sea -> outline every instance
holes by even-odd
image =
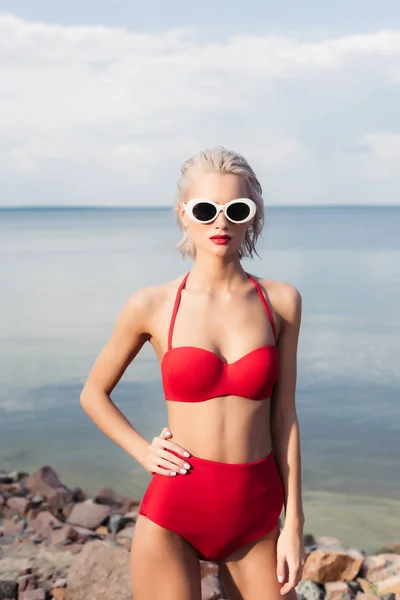
[[[301,292],[303,308],[298,351],[296,404],[300,427],[303,503],[306,520],[303,532],[319,536],[332,536],[370,553],[387,544],[400,541],[400,206],[326,206],[322,207],[267,207],[265,227],[257,246],[260,258],[242,260],[245,269],[256,276],[291,283]],[[80,486],[90,496],[104,486],[112,486],[119,492],[141,499],[151,477],[144,468],[98,428],[80,406],[79,394],[96,357],[110,336],[117,317],[127,298],[138,288],[167,281],[189,270],[193,262],[182,258],[176,246],[182,236],[171,208],[51,207],[0,209],[0,469],[31,471],[50,464],[68,487]],[[140,434],[150,440],[168,424],[158,363],[152,346],[145,344],[110,396]]]

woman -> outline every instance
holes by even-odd
[[[300,582],[304,560],[299,428],[295,405],[297,349],[301,315],[301,296],[297,289],[288,283],[259,279],[244,271],[240,259],[253,254],[264,220],[262,190],[253,170],[242,156],[219,146],[200,153],[184,163],[178,187],[177,219],[185,235],[177,248],[195,260],[191,270],[173,281],[136,290],[124,305],[111,337],[97,359],[81,393],[81,405],[97,425],[153,475],[140,506],[129,559],[134,600],[166,598],[201,600],[200,559],[214,561],[219,565],[225,590],[231,600],[296,598],[295,586]],[[149,444],[132,426],[112,402],[109,395],[146,340],[151,343],[160,362],[169,426]],[[285,506],[284,526],[280,529],[279,516]]]

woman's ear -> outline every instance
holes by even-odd
[[[186,228],[189,226],[190,222],[186,214],[183,202],[179,202],[178,206],[177,207],[180,218],[181,221],[185,228]]]

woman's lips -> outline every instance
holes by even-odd
[[[228,243],[231,238],[228,236],[214,236],[210,238],[212,242],[219,245],[223,245]]]

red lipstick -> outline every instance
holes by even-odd
[[[227,235],[217,235],[210,237],[210,238],[214,244],[223,245],[228,243],[231,238]]]

